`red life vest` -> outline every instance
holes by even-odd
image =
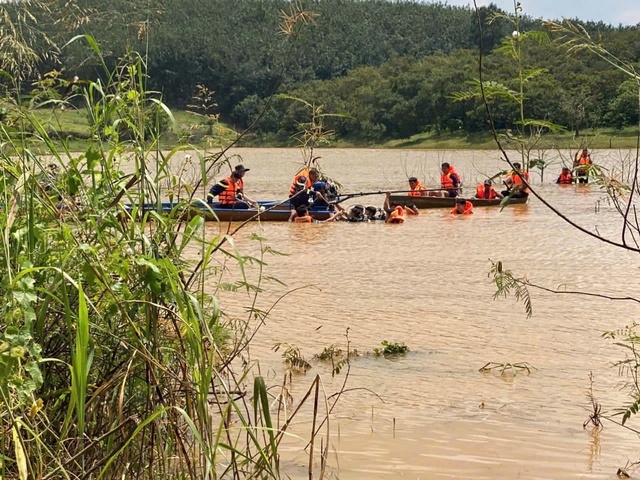
[[[485,199],[494,199],[498,196],[497,195],[493,187],[486,188],[484,184],[482,184],[477,186],[476,197],[476,198]]]
[[[231,205],[235,203],[238,199],[239,195],[241,196],[243,188],[243,183],[242,179],[238,179],[235,184],[232,177],[228,177],[217,183],[217,184],[225,189],[218,195],[220,205]],[[226,182],[226,184],[222,182]]]
[[[451,178],[452,175],[456,175],[458,179],[458,183],[460,183],[460,178],[454,170],[453,166],[450,166],[448,172],[441,175],[441,185],[442,189],[451,190],[456,188]]]
[[[310,188],[314,185],[310,178],[309,173],[309,168],[305,168],[297,174],[294,178],[290,191],[289,195],[290,197],[296,194],[299,188],[299,187]],[[302,182],[302,177],[306,178],[306,182]]]
[[[473,205],[470,201],[466,201],[464,210],[462,213],[458,211],[458,210],[456,206],[451,212],[452,214],[457,215],[461,214],[463,215],[468,215],[473,214],[472,207],[473,209]]]
[[[572,175],[570,172],[566,174],[567,175],[561,173],[560,175],[557,183],[562,184],[571,184],[572,182]]]
[[[407,194],[410,196],[423,196],[422,192],[427,190],[427,188],[418,181],[416,184],[415,188],[412,188],[410,192]]]
[[[298,217],[294,218],[294,223],[312,223],[313,219],[312,217],[307,214],[306,216]]]

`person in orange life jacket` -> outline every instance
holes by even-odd
[[[524,185],[523,176],[527,183],[529,183],[530,179],[529,173],[521,170],[521,164],[518,162],[513,162],[514,170],[509,173],[505,179],[504,182],[507,188],[506,190],[501,192],[503,196],[511,195],[511,198],[521,198],[528,197],[530,192],[528,187]]]
[[[257,203],[244,195],[244,189],[243,178],[246,172],[250,170],[241,165],[237,165],[234,169],[230,176],[217,182],[210,190],[207,197],[208,203],[213,203],[214,196],[218,196],[219,208],[240,209],[248,209]]]
[[[428,196],[447,197],[455,197],[461,192],[461,179],[450,164],[445,162],[441,166],[442,173],[441,178],[441,191],[433,192],[429,192]]]
[[[296,175],[290,189],[289,196],[291,205],[294,209],[301,205],[311,205],[318,201],[318,205],[328,205],[328,201],[319,184],[314,190],[314,185],[319,179],[319,171],[314,168],[305,168]]]
[[[494,187],[492,186],[492,182],[490,179],[486,179],[482,185],[477,186],[475,198],[482,199],[488,199],[503,198],[503,195],[495,191]]]
[[[405,212],[410,215],[418,215],[419,211],[413,203],[408,203],[404,205],[404,206],[396,202],[392,203],[390,201],[390,192],[387,191],[383,208],[386,213],[385,223],[403,223],[405,219],[404,216]]]
[[[416,177],[410,177],[408,180],[410,188],[408,195],[411,196],[427,196],[427,187],[421,184]]]
[[[581,152],[577,151],[575,156],[573,165],[575,169],[577,183],[585,184],[588,183],[588,179],[589,167],[592,163],[590,155],[587,148],[583,148]]]
[[[457,198],[456,201],[455,208],[451,212],[452,214],[457,215],[468,215],[473,214],[473,207],[472,203],[462,198]]]
[[[573,182],[573,178],[570,169],[567,167],[563,167],[561,172],[559,176],[556,181],[556,184],[570,184]]]
[[[309,210],[307,205],[300,205],[294,211],[293,209],[289,218],[289,222],[298,223],[320,223],[333,221],[338,220],[343,218],[346,214],[343,209],[333,214],[328,218],[324,220],[316,220],[309,214]]]

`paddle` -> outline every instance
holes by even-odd
[[[339,200],[330,202],[330,204],[336,205],[345,201],[352,198],[364,196],[375,195],[383,195],[387,193],[395,194],[400,193],[408,194],[413,190],[395,190],[393,191],[379,191],[363,192],[344,194],[339,195]],[[440,191],[449,190],[439,188],[441,189],[435,189],[419,190],[422,191],[428,192],[435,191]]]

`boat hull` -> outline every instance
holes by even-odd
[[[145,204],[143,211],[154,211],[166,215],[180,216],[183,218],[192,218],[198,216],[202,217],[207,221],[234,222],[256,221],[283,222],[288,221],[291,213],[291,208],[288,202],[282,203],[275,201],[267,201],[265,202],[258,202],[259,209],[240,209],[220,208],[218,203],[210,204],[206,206],[202,205],[192,205],[188,207],[175,203],[165,202],[158,206],[154,204]],[[316,220],[327,220],[335,211],[324,207],[310,208],[308,213]],[[133,211],[134,206],[126,206],[129,210]]]
[[[453,208],[455,205],[456,198],[446,197],[431,197],[400,195],[390,195],[390,203],[397,203],[401,204],[412,203],[419,209],[449,208]],[[474,207],[485,207],[500,206],[502,199],[485,199],[469,198],[465,199],[471,202]],[[525,204],[529,198],[511,198],[507,205]]]

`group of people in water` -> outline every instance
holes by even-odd
[[[322,221],[341,221],[355,222],[384,221],[388,223],[403,223],[406,215],[418,215],[419,211],[413,202],[395,203],[391,202],[390,191],[386,195],[382,208],[373,206],[355,205],[346,210],[331,200],[338,196],[336,187],[330,182],[322,179],[318,169],[310,167],[302,170],[294,177],[289,193],[289,200],[291,207],[290,221],[296,223],[310,223],[315,221],[311,214],[313,209],[335,207],[335,210],[328,219]],[[409,197],[425,196],[430,197],[455,198],[455,208],[450,212],[455,215],[468,215],[473,213],[473,202],[459,196],[462,190],[462,181],[452,165],[446,162],[441,164],[441,186],[437,189],[430,189],[425,186],[415,177],[408,178],[409,188],[407,193]],[[245,195],[243,177],[250,170],[242,165],[236,165],[230,176],[219,181],[210,189],[207,199],[210,204],[218,197],[217,208],[242,209],[258,208],[258,203]],[[489,178],[477,186],[474,199],[526,198],[530,193],[528,186],[530,179],[529,173],[523,169],[520,163],[514,162],[512,171],[508,173],[504,180],[505,190],[498,192]],[[577,152],[574,160],[575,178],[569,168],[564,167],[556,182],[557,184],[588,183],[589,166],[593,163],[587,148]]]

